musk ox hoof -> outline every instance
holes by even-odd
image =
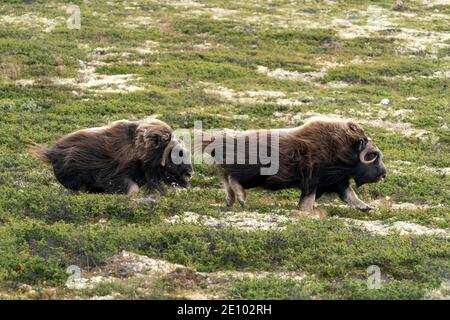
[[[367,212],[373,209],[369,206],[365,206],[363,207],[358,208],[363,212]]]

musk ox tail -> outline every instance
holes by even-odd
[[[38,144],[33,142],[29,142],[28,145],[27,152],[33,157],[37,159],[46,163],[50,164],[53,162],[52,161],[49,155],[47,146],[43,144]]]

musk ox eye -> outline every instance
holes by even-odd
[[[378,153],[372,152],[373,153],[369,153],[365,156],[365,160],[370,161],[371,161],[377,158],[378,157]]]

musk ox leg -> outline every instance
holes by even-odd
[[[71,193],[75,195],[80,195],[78,194],[85,193],[87,191],[85,186],[83,185],[79,188],[81,189],[75,190],[70,190]]]
[[[104,181],[103,180],[101,184],[99,183],[91,188],[92,192],[100,193],[113,194],[125,194],[131,196],[138,194],[139,189],[138,185],[130,178],[121,176],[118,176]]]
[[[152,192],[155,190],[161,194],[162,195],[166,195],[167,191],[163,183],[160,179],[153,176],[150,172],[146,171],[145,174],[146,187],[147,187],[150,192]]]
[[[162,183],[158,183],[156,186],[156,190],[162,195],[164,196],[167,195],[167,190],[166,186]]]
[[[236,196],[233,190],[230,185],[228,176],[224,176],[224,181],[223,181],[226,194],[226,203],[228,207],[232,207],[235,202]]]
[[[305,194],[303,191],[300,198],[299,205],[300,212],[298,212],[298,215],[304,215],[306,212],[308,216],[315,218],[322,218],[326,216],[326,212],[323,210],[314,207],[315,202],[316,198],[316,189],[313,189],[311,193]]]
[[[237,198],[238,202],[240,203],[241,207],[244,207],[245,205],[246,198],[246,194],[245,190],[239,182],[235,179],[230,176],[228,178],[228,182],[230,187],[234,193]]]
[[[353,189],[349,184],[346,188],[339,193],[342,200],[347,203],[354,206],[360,210],[363,211],[367,211],[371,210],[371,207],[361,200],[358,197]]]
[[[304,196],[303,193],[300,199],[299,206],[300,210],[305,212],[314,213],[314,207],[316,195],[315,192],[309,194]]]
[[[132,197],[133,196],[137,195],[139,191],[139,187],[135,182],[130,179],[127,179],[128,188],[127,193],[127,195]]]

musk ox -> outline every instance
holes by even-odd
[[[236,198],[243,207],[246,199],[246,189],[260,187],[271,190],[278,190],[286,188],[297,188],[301,190],[299,205],[300,210],[315,214],[314,209],[315,200],[325,193],[337,193],[343,201],[352,205],[363,211],[371,210],[369,206],[358,198],[350,183],[352,178],[358,186],[379,181],[385,177],[386,169],[382,161],[382,153],[371,140],[367,138],[362,128],[354,122],[336,119],[317,118],[311,120],[299,127],[291,129],[259,130],[231,134],[211,135],[203,139],[203,147],[205,152],[211,155],[216,163],[223,169],[224,185],[226,193],[226,202],[228,206],[233,206]],[[261,161],[261,151],[267,147],[267,154],[277,161],[277,172],[270,174],[263,174],[261,169],[270,165],[266,162]],[[244,153],[235,151],[239,143],[245,146]],[[258,149],[251,150],[251,141],[256,142]],[[220,135],[220,144],[214,145]],[[251,156],[258,161],[250,163]],[[238,163],[239,156],[245,160]]]
[[[172,136],[172,129],[164,122],[154,119],[149,119],[140,121],[132,121],[122,120],[114,122],[107,126],[80,130],[67,135],[58,140],[55,145],[47,149],[34,147],[34,154],[47,163],[52,165],[57,180],[65,187],[71,190],[95,193],[124,194],[136,194],[141,186],[147,186],[150,190],[155,189],[164,191],[162,183],[177,184],[185,188],[192,173],[192,166],[189,160],[189,153],[179,141]],[[184,161],[175,163],[171,155],[173,151],[182,156]]]

